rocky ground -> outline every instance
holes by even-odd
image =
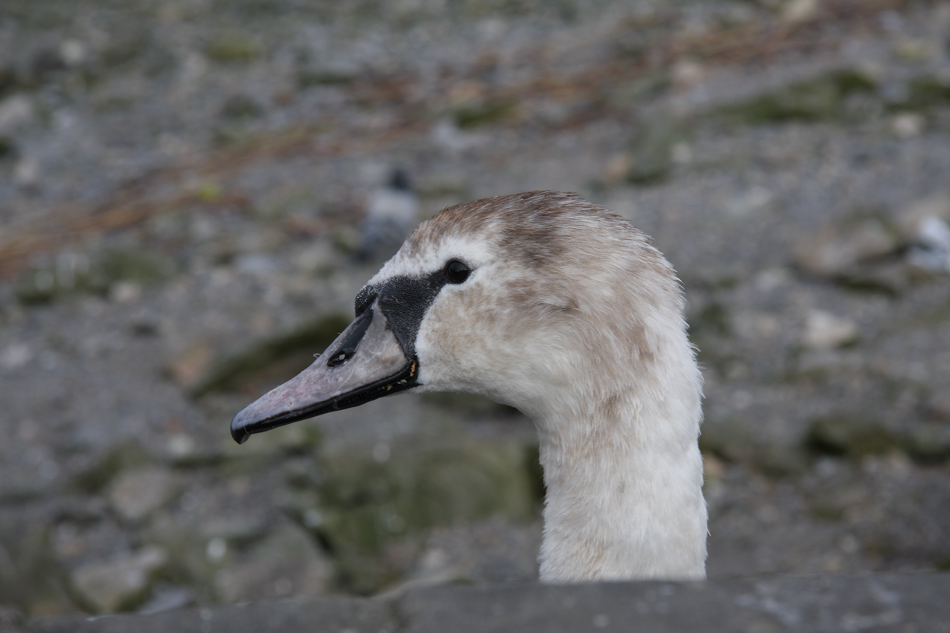
[[[950,568],[950,7],[941,2],[796,0],[721,1],[495,0],[356,2],[233,0],[4,0],[0,15],[0,428],[0,602],[30,615],[168,609],[290,595],[374,594],[407,584],[520,581],[535,578],[541,493],[533,428],[519,413],[473,398],[401,396],[266,434],[238,448],[228,436],[228,421],[246,402],[302,367],[347,323],[355,293],[388,254],[386,239],[368,244],[387,208],[408,209],[417,221],[454,202],[529,189],[573,190],[624,215],[653,237],[681,273],[706,379],[704,449],[710,511],[709,576]],[[399,169],[414,193],[386,186]]]

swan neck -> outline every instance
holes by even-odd
[[[545,525],[540,557],[542,582],[559,582],[643,578],[696,579],[705,577],[707,513],[702,491],[702,459],[697,443],[700,416],[698,407],[676,419],[665,418],[656,407],[642,402],[615,412],[612,420],[597,412],[589,418],[548,420],[539,425],[540,453],[547,490],[544,514]],[[581,429],[587,432],[567,434],[550,429]]]

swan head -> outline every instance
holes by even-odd
[[[653,414],[667,420],[685,419],[698,433],[700,378],[685,332],[682,292],[672,268],[643,234],[619,216],[572,194],[538,191],[481,200],[449,207],[419,226],[395,254],[358,294],[355,304],[356,319],[306,371],[244,408],[231,422],[232,437],[242,443],[252,434],[405,390],[470,392],[515,407],[534,419],[542,435],[598,434],[598,421],[609,420],[618,408],[662,408]],[[587,428],[577,428],[576,419],[589,420]]]

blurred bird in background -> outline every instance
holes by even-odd
[[[370,194],[366,207],[366,213],[360,229],[360,233],[356,256],[361,261],[383,261],[395,253],[418,221],[419,209],[419,201],[412,188],[408,174],[404,169],[396,167],[392,170],[388,182],[383,186],[377,188]]]

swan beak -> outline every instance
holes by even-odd
[[[377,301],[354,320],[313,364],[294,378],[269,392],[237,413],[231,423],[231,435],[236,442],[243,444],[251,435],[333,411],[354,407],[384,396],[416,386],[417,362],[407,354],[393,332]]]

